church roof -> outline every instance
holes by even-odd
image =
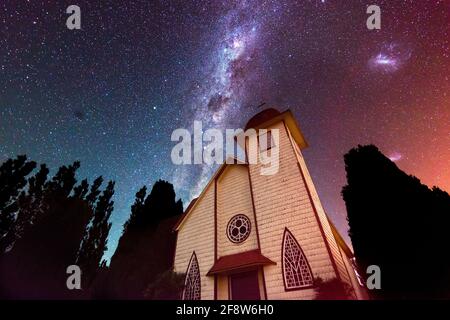
[[[250,268],[257,266],[272,264],[277,264],[261,254],[260,249],[255,249],[257,250],[253,250],[230,255],[224,256],[219,258],[212,267],[207,274],[208,275],[220,274],[227,273],[231,273],[234,271]]]

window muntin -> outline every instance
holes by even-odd
[[[186,274],[185,283],[183,294],[183,300],[201,300],[201,284],[199,266],[197,258],[195,252],[193,252],[189,264],[188,270]]]
[[[282,267],[284,282],[286,290],[293,290],[313,286],[313,278],[311,270],[307,260],[300,246],[290,231],[286,228],[283,236],[282,253]]]
[[[248,217],[242,214],[238,214],[231,218],[227,226],[227,235],[230,241],[234,243],[240,243],[246,240],[250,234],[251,228],[251,223]]]

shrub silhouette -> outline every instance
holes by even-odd
[[[347,284],[336,278],[330,279],[326,281],[319,277],[315,279],[315,291],[316,295],[315,300],[348,300],[353,298],[352,288]]]
[[[146,289],[144,293],[145,298],[151,300],[176,300],[180,299],[184,283],[185,275],[181,273],[176,273],[171,270],[167,270],[166,272],[160,273],[150,285]]]

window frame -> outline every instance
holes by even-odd
[[[315,286],[314,276],[308,260],[297,240],[287,227],[286,227],[283,234],[281,253],[281,264],[282,274],[285,291],[289,291],[302,290],[312,288]],[[292,286],[288,286],[286,278],[285,265],[285,246],[287,233],[293,239],[294,243],[299,250],[302,256],[306,263],[308,271],[311,277],[311,283],[305,285],[293,287]],[[300,273],[301,278],[303,279],[303,275]]]
[[[186,271],[183,290],[182,295],[182,300],[193,301],[197,300],[201,300],[201,276],[200,269],[197,257],[195,251],[193,251]],[[186,299],[186,291],[188,280],[191,276],[191,270],[193,265],[196,265],[196,272],[198,276],[198,298],[194,297],[193,299]]]
[[[228,221],[226,229],[226,234],[230,242],[234,243],[235,244],[240,244],[246,241],[250,236],[252,229],[251,221],[249,217],[243,214],[238,214],[236,215],[235,215]],[[230,226],[237,218],[240,218],[246,222],[246,232],[243,238],[238,240],[233,239],[233,235],[231,234],[230,236]]]

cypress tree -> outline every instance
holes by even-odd
[[[109,298],[136,299],[144,299],[146,290],[151,283],[156,280],[157,276],[171,268],[176,238],[171,228],[182,213],[182,204],[176,197],[172,184],[159,179],[154,185],[150,193],[146,198],[146,187],[141,188],[136,194],[136,199],[131,209],[130,219],[125,223],[123,232],[116,250],[111,260],[106,282],[115,284],[108,288]]]
[[[381,268],[382,290],[368,290],[372,297],[384,299],[415,298],[450,298],[450,258],[446,253],[450,244],[447,234],[448,225],[450,225],[450,195],[436,187],[430,189],[421,183],[420,180],[403,172],[374,146],[370,145],[356,148],[349,151],[344,157],[347,175],[347,183],[342,192],[347,210],[350,236],[361,275],[367,276],[365,271],[369,265],[376,265]]]

